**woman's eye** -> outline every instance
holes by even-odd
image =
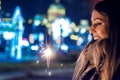
[[[92,26],[96,27],[101,25],[103,23],[96,23]]]

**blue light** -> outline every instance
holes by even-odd
[[[81,34],[84,34],[86,31],[85,27],[84,29],[83,27],[80,31]]]
[[[81,37],[79,37],[79,39],[77,41],[77,46],[81,46],[81,45],[84,41],[85,40]]]
[[[12,19],[13,24],[17,24],[15,23],[21,21],[23,22],[23,18],[21,12],[21,10],[19,6],[18,5],[15,9]]]
[[[22,40],[22,46],[24,46],[28,47],[29,46],[29,42],[26,40]]]
[[[43,20],[43,16],[39,15],[35,15],[33,23],[33,26],[39,26],[40,25],[42,20]]]
[[[66,44],[62,44],[61,46],[61,50],[66,51],[68,51],[68,46]]]
[[[11,40],[15,35],[15,33],[6,31],[3,33],[3,38],[6,40]]]
[[[40,21],[38,20],[34,20],[33,26],[39,26],[40,25]]]
[[[37,40],[38,38],[38,34],[34,33],[33,36],[34,36],[34,40]]]
[[[39,42],[43,42],[44,40],[44,34],[43,33],[39,33]]]
[[[37,46],[39,45],[32,45],[31,48],[31,50],[33,50],[37,51],[39,47]]]
[[[88,34],[88,41],[89,43],[92,39],[92,35],[90,34]]]
[[[10,44],[11,51],[10,52],[11,56],[12,54],[16,54],[12,56],[17,59],[21,59],[22,57],[22,50],[21,49],[22,45],[21,44],[24,30],[24,28],[23,24],[24,20],[22,16],[20,7],[18,5],[15,9],[15,10],[12,17],[12,24],[15,28],[16,32],[15,30],[15,35],[13,39],[11,41],[11,46]]]
[[[15,47],[12,47],[11,53],[10,56],[11,57],[13,58],[15,56],[15,52],[13,51],[15,51]]]

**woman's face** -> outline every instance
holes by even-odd
[[[97,10],[93,10],[91,17],[91,20],[92,24],[89,30],[89,31],[93,36],[94,40],[103,39],[108,37],[108,31],[109,27],[108,29],[109,25],[108,19],[107,15],[99,13]]]

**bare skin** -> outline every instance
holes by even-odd
[[[95,10],[93,10],[91,18],[92,24],[89,30],[89,31],[93,36],[94,40],[103,39],[108,37],[109,25],[109,21],[108,16],[103,13],[104,14],[102,14]]]

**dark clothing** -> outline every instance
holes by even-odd
[[[120,63],[119,65],[113,76],[112,80],[120,80]]]

